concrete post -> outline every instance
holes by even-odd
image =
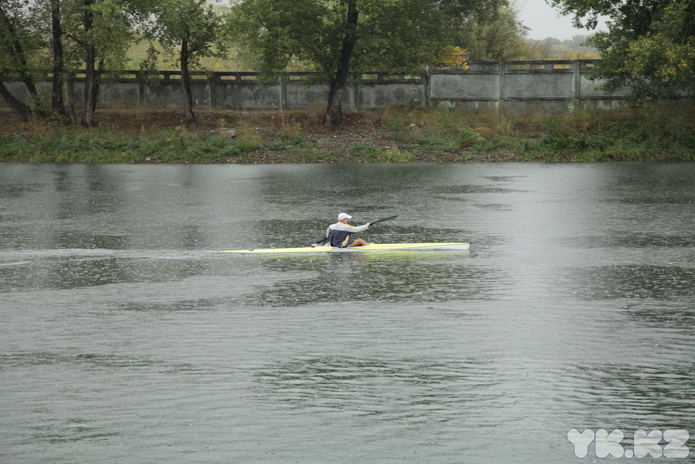
[[[576,110],[581,107],[581,81],[582,61],[572,61],[571,65],[573,72],[573,82],[572,86],[573,104]]]
[[[279,79],[280,79],[279,84],[279,109],[283,111],[287,110],[287,75],[281,75]]]
[[[138,85],[138,89],[137,93],[138,97],[138,106],[145,106],[145,93],[146,87],[145,89],[146,82],[145,84],[145,79],[142,72],[138,71],[137,70],[136,75]]]
[[[425,108],[429,108],[431,104],[431,77],[430,66],[427,66],[425,71],[423,74],[422,83],[424,87],[423,95],[424,97],[424,101],[423,103]]]
[[[208,99],[207,97],[208,103],[208,107],[213,109],[216,105],[216,102],[214,101],[216,97],[216,89],[218,81],[218,76],[215,72],[208,73]]]

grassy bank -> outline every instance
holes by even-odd
[[[420,162],[529,161],[579,162],[630,160],[695,160],[695,105],[658,105],[644,109],[582,110],[566,114],[549,114],[537,112],[530,108],[523,114],[514,116],[485,112],[442,108],[430,110],[391,108],[376,112],[347,114],[345,124],[337,132],[322,128],[320,111],[269,112],[199,111],[199,123],[193,126],[181,126],[179,110],[126,109],[101,111],[99,128],[89,130],[43,120],[21,123],[7,110],[0,111],[0,161],[11,162],[102,163],[265,163]]]

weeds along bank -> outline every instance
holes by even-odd
[[[368,162],[383,163],[504,161],[542,161],[695,160],[695,103],[672,105],[664,104],[640,109],[582,110],[564,114],[537,113],[532,107],[519,116],[450,108],[428,109],[389,108],[376,112],[348,113],[340,130],[332,131],[321,126],[321,111],[263,112],[200,111],[198,125],[182,126],[179,110],[106,110],[101,112],[99,129],[85,129],[42,119],[20,124],[9,111],[0,111],[0,161],[11,162],[101,163],[313,163]]]

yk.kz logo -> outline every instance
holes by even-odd
[[[610,433],[603,429],[593,431],[588,429],[581,432],[573,428],[568,432],[567,437],[574,447],[574,455],[579,458],[585,458],[589,452],[589,445],[593,442],[595,446],[595,455],[599,458],[605,458],[609,456],[616,458],[643,458],[647,457],[680,459],[689,457],[689,449],[686,445],[689,438],[688,430],[676,429],[666,430],[662,433],[659,429],[648,432],[644,430],[638,430],[634,432],[633,448],[624,448],[621,443],[625,435],[622,430],[614,430]]]

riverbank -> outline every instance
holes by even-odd
[[[565,114],[546,114],[530,110],[519,116],[445,108],[426,110],[391,108],[376,112],[347,113],[342,128],[334,131],[321,127],[321,110],[260,112],[199,110],[197,125],[181,125],[181,112],[177,109],[113,109],[101,111],[99,129],[87,129],[63,124],[59,121],[38,120],[22,123],[7,109],[0,110],[0,162],[102,163],[397,163],[437,162],[444,163],[526,161],[572,162],[666,160],[695,160],[695,105],[680,104],[639,109],[583,110]]]

